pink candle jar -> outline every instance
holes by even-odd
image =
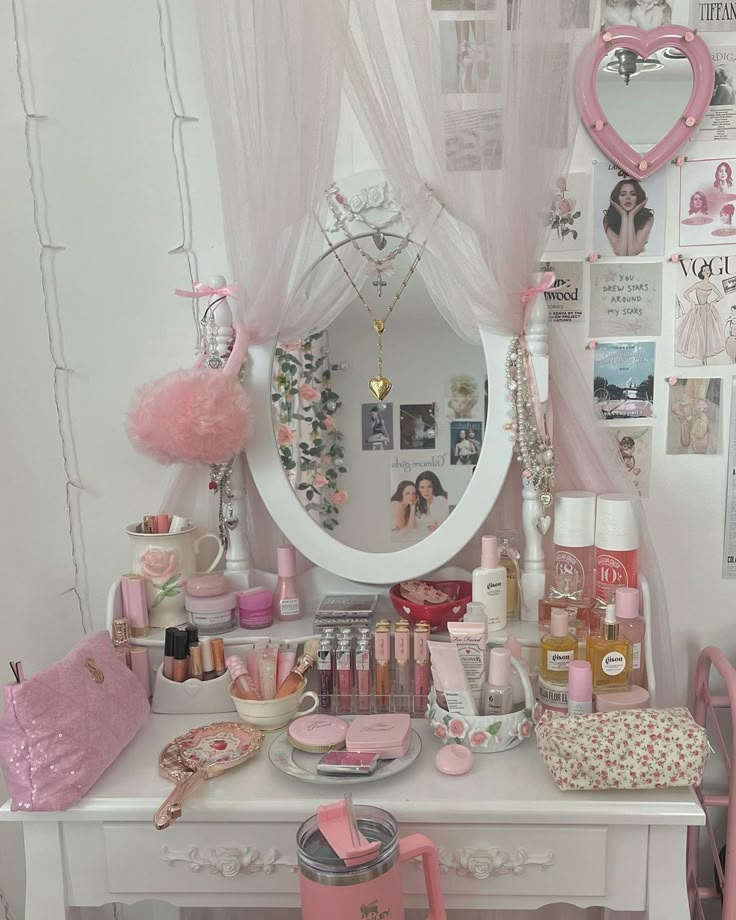
[[[257,587],[237,593],[241,628],[246,629],[260,629],[270,627],[273,623],[273,593],[268,589],[261,587]]]

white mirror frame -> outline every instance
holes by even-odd
[[[305,512],[283,469],[273,428],[272,411],[272,365],[276,342],[272,340],[250,348],[249,378],[246,387],[252,398],[256,426],[247,447],[247,457],[254,481],[266,508],[281,531],[296,548],[316,565],[339,576],[358,582],[385,585],[424,575],[444,565],[464,547],[480,528],[495,503],[508,471],[512,455],[512,443],[505,425],[509,422],[505,368],[510,338],[479,330],[485,357],[489,389],[489,409],[480,456],[467,488],[454,510],[437,530],[418,543],[387,553],[372,553],[342,544]]]

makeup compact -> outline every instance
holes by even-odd
[[[316,713],[295,719],[289,726],[288,733],[288,740],[292,747],[310,753],[323,753],[336,750],[344,747],[348,726],[344,720],[334,716]]]
[[[374,753],[368,753],[341,751],[332,751],[324,756],[317,764],[317,773],[325,775],[370,775],[374,773],[380,761],[379,755]]]
[[[411,720],[409,713],[378,713],[370,715],[359,715],[350,723],[345,740],[346,750],[353,752],[375,753],[383,760],[403,757],[408,751],[411,744]]]

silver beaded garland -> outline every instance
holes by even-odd
[[[506,377],[511,420],[505,427],[511,432],[510,439],[514,444],[514,452],[518,462],[522,465],[522,475],[525,481],[530,482],[537,491],[542,508],[546,509],[551,503],[555,469],[555,451],[543,433],[539,431],[533,405],[531,391],[527,374],[527,362],[519,339],[515,337],[510,344],[506,360]]]

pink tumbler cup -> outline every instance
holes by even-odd
[[[359,831],[370,844],[380,844],[367,860],[362,856],[357,866],[354,859],[338,857],[319,828],[317,815],[313,816],[301,825],[297,834],[302,920],[401,920],[405,918],[404,902],[401,878],[401,864],[418,856],[422,857],[429,908],[426,920],[447,920],[441,890],[437,852],[431,840],[418,833],[399,840],[396,821],[389,813],[376,807],[356,805],[354,809]]]

